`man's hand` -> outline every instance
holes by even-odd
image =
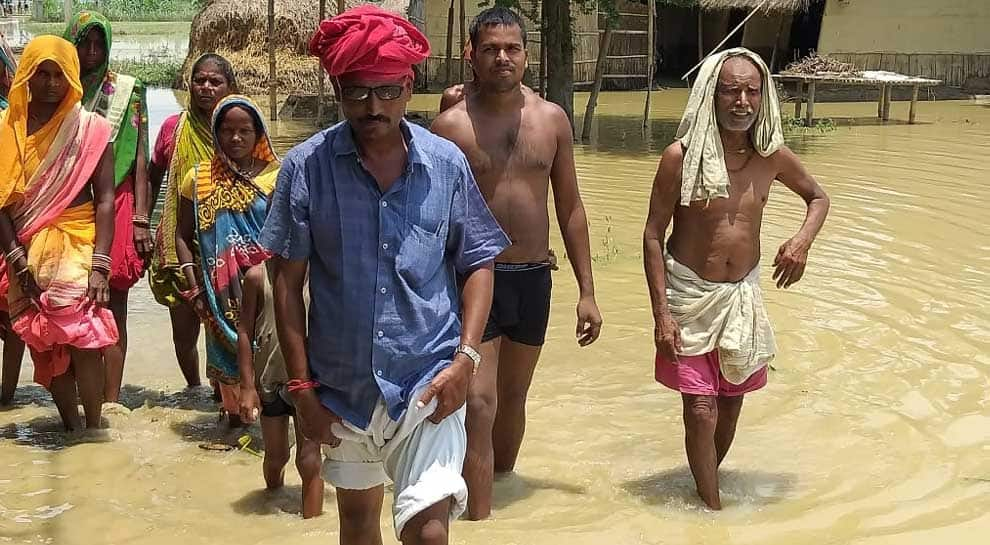
[[[600,311],[593,296],[587,296],[580,299],[577,306],[577,320],[576,335],[579,345],[583,347],[591,344],[596,341],[600,334],[603,321]]]
[[[801,238],[795,237],[790,239],[781,245],[773,263],[775,269],[773,275],[777,287],[786,289],[801,279],[804,273],[807,262],[807,258],[811,243]]]
[[[105,272],[97,270],[93,270],[90,275],[89,280],[89,286],[87,295],[91,302],[97,305],[105,307],[109,302],[110,298],[109,289],[108,276]]]
[[[335,448],[340,445],[341,439],[333,434],[331,428],[332,424],[342,422],[341,418],[322,405],[314,390],[308,389],[291,394],[295,406],[297,421],[304,436],[320,444],[328,445]]]
[[[135,225],[133,228],[133,239],[135,250],[147,266],[153,254],[154,242],[151,237],[149,228]]]
[[[257,391],[253,385],[242,382],[240,387],[239,406],[239,413],[242,421],[249,424],[254,423],[260,413],[261,402]]]
[[[437,374],[418,401],[418,407],[423,408],[435,398],[437,399],[437,406],[428,420],[437,425],[445,418],[463,406],[466,400],[469,385],[473,372],[473,361],[465,355],[457,353],[450,366]]]
[[[658,354],[668,361],[678,364],[678,354],[683,350],[679,326],[670,313],[666,312],[657,319],[654,334],[655,340],[655,344]]]

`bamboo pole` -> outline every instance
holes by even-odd
[[[546,38],[546,14],[543,6],[544,2],[540,1],[540,21],[539,70],[538,80],[539,84],[539,94],[541,98],[545,98],[546,94],[546,77],[547,55],[547,50],[545,46]]]
[[[65,23],[68,24],[72,18],[74,9],[74,4],[73,0],[63,0],[63,7]],[[41,0],[33,0],[36,2],[41,3]]]
[[[446,61],[445,86],[450,86],[452,83],[453,42],[454,23],[455,13],[455,0],[450,0],[447,22],[446,49]]]
[[[461,48],[460,76],[459,80],[462,84],[465,80],[465,76],[466,60],[463,54],[463,46],[466,40],[466,25],[465,21],[466,17],[465,6],[465,0],[459,0],[459,10],[460,14],[459,21],[459,33],[460,37],[459,44]]]
[[[322,64],[317,62],[318,95],[317,98],[317,115],[316,122],[318,126],[323,122],[324,116],[325,83]],[[319,5],[319,21],[322,22],[326,17],[326,0],[320,0]]]
[[[337,120],[341,121],[345,119],[343,111],[343,106],[341,97],[335,95],[335,100],[337,104]],[[346,4],[346,0],[337,0],[337,15],[344,13],[347,9]]]
[[[589,99],[586,108],[582,131],[582,140],[587,141],[590,137],[593,123],[593,119],[605,71],[607,56],[613,33],[612,24],[608,22],[600,44],[593,85]]]
[[[715,46],[709,54],[712,54],[716,52],[734,35],[745,26],[748,21],[770,1],[768,0],[763,0],[760,4],[753,9],[735,28],[726,35],[724,39]],[[699,68],[703,64],[704,60],[701,60],[680,79],[685,80]]]
[[[274,35],[275,31],[275,0],[268,0],[268,29],[267,44],[269,56],[269,94],[270,120],[277,121],[277,92],[276,69],[276,61]]]
[[[776,69],[776,62],[778,51],[780,38],[782,33],[785,22],[785,14],[781,13],[772,51],[770,65],[770,72],[773,73]]]
[[[656,46],[654,33],[655,17],[655,2],[651,0],[648,3],[648,22],[647,37],[648,46],[647,56],[648,60],[647,73],[647,89],[644,109],[643,128],[647,127],[649,118],[654,68]]]
[[[704,11],[699,5],[698,10],[697,29],[698,51],[698,57],[699,63],[704,57],[703,27]]]

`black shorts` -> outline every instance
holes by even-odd
[[[288,392],[283,384],[277,388],[277,393],[273,400],[269,401],[262,400],[261,415],[265,417],[273,417],[294,416],[295,412],[294,407],[288,397]]]
[[[513,342],[533,346],[540,346],[544,344],[549,318],[552,282],[550,265],[546,263],[518,264],[495,263],[493,300],[490,314],[482,340],[486,342],[504,335]]]

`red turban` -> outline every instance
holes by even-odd
[[[390,80],[413,75],[412,66],[426,59],[430,52],[429,41],[415,26],[400,16],[371,5],[363,5],[321,22],[309,45],[310,54],[319,57],[324,68],[331,77],[350,75],[372,80]]]

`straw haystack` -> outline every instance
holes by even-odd
[[[211,0],[192,21],[188,55],[181,72],[186,75],[197,57],[205,53],[216,52],[230,60],[237,74],[242,93],[259,93],[267,89],[269,76],[268,29],[268,0]],[[308,43],[319,22],[319,0],[275,0],[275,37],[278,86],[282,92],[314,92],[317,86],[318,62],[307,54]],[[347,0],[347,8],[370,3],[404,15],[409,2],[400,0],[369,1]],[[326,0],[327,16],[337,14],[337,0]],[[176,87],[185,87],[186,82],[176,82]]]
[[[699,4],[703,9],[710,10],[737,9],[745,9],[749,10],[759,7],[763,2],[763,0],[699,0]],[[816,0],[771,0],[762,8],[768,12],[791,12],[807,10],[808,6]]]

